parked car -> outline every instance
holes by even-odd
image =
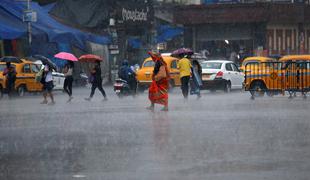
[[[19,96],[24,96],[25,91],[26,92],[35,92],[42,91],[42,84],[38,82],[35,81],[35,76],[39,71],[39,67],[35,64],[33,62],[22,59],[22,63],[12,63],[12,65],[15,69],[17,74],[16,73],[15,89],[17,92]],[[0,89],[2,93],[6,88],[6,77],[3,76],[3,71],[6,66],[6,63],[2,62],[0,64]]]
[[[145,59],[140,69],[136,72],[136,76],[138,84],[138,88],[139,90],[143,90],[147,88],[151,83],[152,81],[152,77],[154,66],[155,65],[151,58],[150,57]],[[170,87],[179,86],[181,85],[179,71],[177,68],[177,63],[178,59],[174,57],[172,57],[168,54],[162,54],[163,59],[167,64],[170,75]]]
[[[243,87],[244,78],[244,74],[239,70],[236,64],[231,61],[223,60],[211,60],[201,63],[202,69],[202,73],[203,89],[207,89],[213,91],[219,90],[223,90],[226,92],[230,92],[232,88],[233,89],[242,89]]]

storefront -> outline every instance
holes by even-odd
[[[242,57],[257,55],[271,55],[278,54],[282,55],[296,53],[309,53],[309,39],[310,35],[309,33],[310,5],[301,4],[287,4],[265,3],[253,3],[251,4],[223,4],[179,7],[174,14],[174,24],[182,24],[185,28],[185,34],[184,36],[185,46],[193,48],[196,52],[203,51],[207,52],[209,56],[219,56],[225,58],[229,58],[233,52]]]
[[[150,1],[146,2],[133,2],[127,1],[125,2],[121,2],[117,4],[115,15],[116,22],[115,27],[111,28],[115,29],[117,34],[116,45],[118,45],[119,49],[118,62],[117,60],[116,65],[119,65],[123,59],[127,59],[130,64],[140,63],[143,59],[145,55],[148,48],[150,48],[152,41],[152,33],[154,17],[153,9]]]

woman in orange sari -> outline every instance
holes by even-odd
[[[155,106],[155,104],[160,104],[165,106],[162,109],[162,111],[168,111],[168,101],[169,77],[169,73],[167,68],[167,64],[164,61],[160,54],[156,54],[149,52],[150,56],[151,54],[152,59],[155,63],[155,65],[152,77],[153,80],[151,85],[149,88],[149,98],[151,102],[151,106],[146,109],[148,109],[153,111]]]

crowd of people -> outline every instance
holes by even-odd
[[[152,76],[152,82],[149,88],[149,98],[151,105],[147,109],[154,111],[155,104],[159,104],[163,105],[162,111],[168,111],[168,102],[169,82],[170,76],[167,65],[159,53],[148,52],[155,64]],[[202,71],[199,62],[195,60],[190,60],[190,54],[183,53],[178,55],[179,60],[177,66],[180,72],[181,88],[184,99],[187,100],[189,94],[196,94],[198,99],[201,97],[200,92],[200,87],[202,86],[201,79],[201,75]],[[43,62],[44,68],[39,72],[40,76],[40,81],[43,87],[43,100],[40,104],[45,104],[54,105],[55,103],[54,97],[52,92],[54,85],[53,86],[52,68],[47,63]],[[104,101],[108,100],[102,85],[102,80],[100,63],[98,60],[90,73],[89,81],[91,84],[91,92],[89,97],[84,99],[90,102],[93,97],[97,88],[98,88],[102,95]],[[127,82],[130,88],[135,95],[137,86],[136,74],[134,69],[129,66],[128,60],[124,60],[119,70],[118,77]],[[63,71],[65,78],[63,89],[65,93],[67,93],[69,97],[67,102],[71,102],[73,98],[73,93],[72,89],[73,79],[74,64],[72,61],[68,61],[68,63],[64,66]],[[2,74],[6,77],[6,86],[7,92],[10,98],[15,85],[16,72],[13,66],[8,62]],[[50,98],[50,102],[48,101],[48,97]]]

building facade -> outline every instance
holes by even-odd
[[[185,46],[193,48],[196,51],[205,51],[214,56],[219,56],[228,58],[233,51],[244,56],[261,55],[272,55],[299,54],[310,53],[309,45],[310,39],[309,29],[310,25],[310,5],[303,3],[238,3],[236,4],[219,4],[187,6],[179,6],[174,10],[174,24],[182,24],[185,28],[185,33],[184,38]]]

